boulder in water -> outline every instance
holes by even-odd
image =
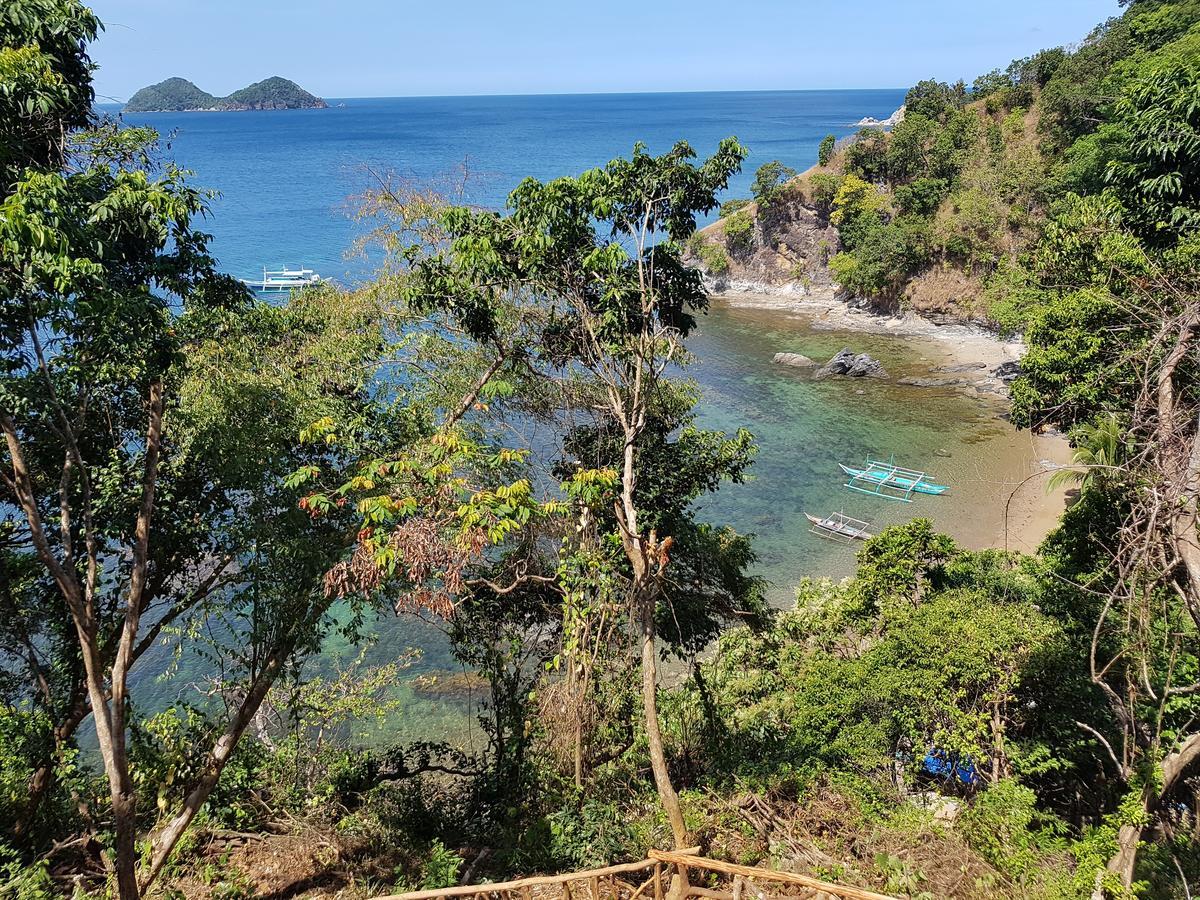
[[[820,379],[833,375],[843,375],[849,377],[867,377],[886,378],[887,374],[880,362],[866,353],[856,355],[846,346],[815,373],[815,378]]]
[[[817,364],[814,360],[802,354],[795,353],[779,352],[774,355],[773,362],[779,364],[797,367],[815,367]]]

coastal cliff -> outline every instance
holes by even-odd
[[[1048,114],[1037,87],[1027,82],[969,92],[963,87],[925,82],[910,91],[905,105],[885,121],[870,120],[851,138],[823,143],[820,164],[779,184],[769,200],[731,201],[722,206],[720,220],[699,231],[689,244],[690,259],[704,270],[712,290],[820,296],[885,313],[916,313],[937,323],[980,324],[1003,332],[1020,328],[1020,286],[1008,278],[1020,255],[1036,240],[1053,196],[1075,187],[1070,178],[1098,180],[1078,161],[1065,165],[1053,157],[1040,133]]]
[[[324,100],[304,90],[291,80],[276,75],[236,91],[226,97],[217,97],[201,89],[186,79],[173,77],[141,89],[135,93],[125,105],[123,112],[204,111],[232,111],[327,108]]]

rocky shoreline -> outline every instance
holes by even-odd
[[[725,292],[713,295],[715,300],[737,307],[773,310],[805,318],[813,328],[934,339],[944,347],[952,361],[939,365],[932,365],[926,374],[901,377],[894,382],[916,388],[930,387],[959,389],[975,395],[1007,396],[1008,385],[1019,373],[1019,361],[1026,348],[1020,339],[1007,339],[977,325],[939,323],[912,313],[890,315],[852,306],[836,297],[833,291],[808,291],[759,285],[756,291]],[[805,367],[805,362],[780,358],[799,354],[777,354],[776,363]],[[810,361],[815,368],[821,366],[821,361]]]

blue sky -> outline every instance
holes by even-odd
[[[107,29],[93,49],[99,98],[123,100],[140,87],[176,74],[219,96],[272,74],[280,74],[325,97],[530,93],[903,87],[929,75],[945,80],[971,77],[1043,48],[1078,41],[1095,24],[1119,11],[1116,0],[928,0],[740,0],[731,3],[712,0],[423,0],[91,0]]]

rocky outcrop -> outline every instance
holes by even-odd
[[[814,374],[815,379],[821,379],[834,375],[841,375],[849,377],[863,377],[886,378],[888,374],[880,362],[866,353],[856,354],[847,347],[840,351]]]
[[[889,117],[883,120],[879,120],[872,117],[866,117],[855,123],[854,127],[872,127],[885,129],[889,129],[899,124],[905,117],[906,108],[903,104],[899,109],[895,110]]]
[[[905,376],[898,379],[896,383],[916,387],[946,387],[972,390],[977,394],[1005,395],[1009,384],[1022,373],[1018,362],[1010,361],[1002,363],[988,372],[988,365],[981,362],[939,366],[932,368],[929,376]]]
[[[687,261],[704,272],[708,288],[717,293],[735,291],[798,294],[832,294],[836,287],[827,265],[829,258],[841,249],[837,229],[814,209],[804,204],[800,198],[789,193],[774,203],[765,215],[760,215],[757,203],[749,203],[732,216],[720,219],[698,232],[688,248]],[[733,240],[728,231],[729,223],[736,216],[739,223],[752,222],[750,233]]]
[[[774,363],[796,367],[805,368],[818,366],[816,362],[803,354],[780,352],[774,355],[773,360]]]

